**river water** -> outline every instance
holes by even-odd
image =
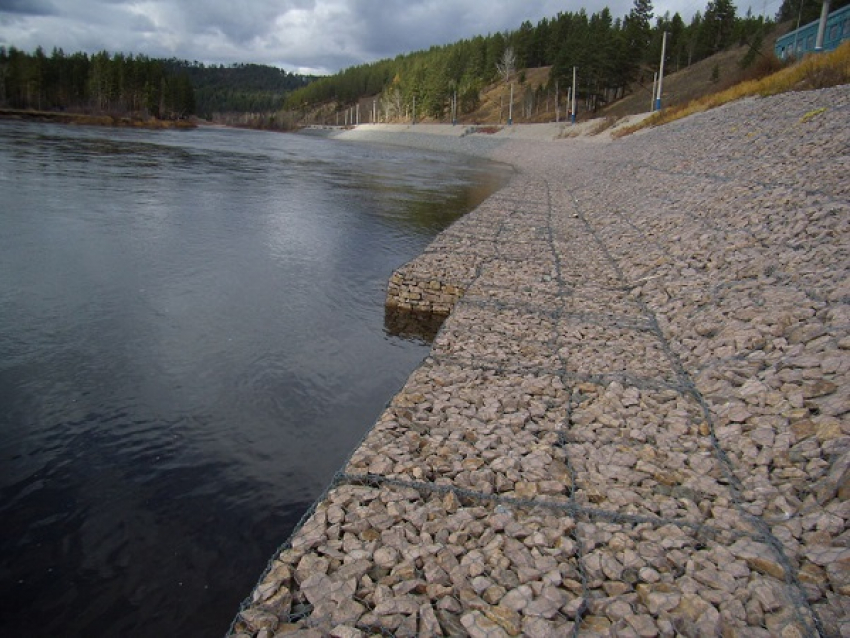
[[[427,352],[426,344],[392,337],[383,326],[384,286],[392,270],[419,253],[437,232],[492,193],[506,177],[504,168],[464,158],[305,137],[220,129],[156,132],[0,122],[0,569],[0,634],[28,636],[221,636],[273,553]]]

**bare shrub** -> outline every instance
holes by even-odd
[[[740,81],[760,80],[773,74],[782,69],[784,65],[773,53],[766,55],[759,55],[755,61],[750,65],[746,69],[739,77]]]

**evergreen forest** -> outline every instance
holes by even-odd
[[[225,113],[262,113],[280,110],[283,106],[285,97],[294,90],[305,86],[315,79],[314,77],[290,73],[280,68],[258,64],[208,65],[197,62],[189,62],[177,60],[168,60],[166,66],[178,75],[184,73],[188,76],[195,91],[196,113],[201,117],[212,120],[221,118]]]
[[[161,119],[181,119],[195,113],[196,107],[194,90],[188,74],[176,72],[162,61],[141,55],[110,54],[102,52],[89,56],[84,53],[65,54],[61,49],[54,49],[48,57],[40,47],[31,54],[14,49],[0,47],[0,106],[16,109],[32,109],[40,111],[65,111],[87,113],[133,114]]]
[[[571,83],[574,66],[577,70],[577,95],[591,111],[624,96],[632,82],[652,83],[653,72],[659,70],[663,35],[666,31],[665,73],[674,72],[704,59],[732,45],[749,45],[750,51],[744,63],[751,63],[759,56],[773,56],[762,44],[766,35],[775,25],[772,19],[754,15],[749,8],[742,17],[732,0],[711,0],[686,23],[679,14],[655,16],[651,0],[635,0],[628,15],[615,18],[607,8],[589,15],[582,9],[576,12],[561,12],[553,18],[540,20],[535,26],[527,20],[517,30],[481,36],[346,69],[335,75],[323,78],[289,94],[284,108],[304,114],[320,105],[331,104],[338,110],[354,104],[362,97],[378,95],[384,119],[408,117],[414,104],[418,114],[443,120],[453,108],[456,115],[476,110],[482,88],[496,81],[524,81],[523,69],[550,66],[549,84],[544,89],[553,90],[557,85],[563,94]],[[807,23],[819,17],[821,0],[784,0],[775,20]],[[834,0],[833,9],[848,4],[849,0]]]
[[[651,0],[635,0],[627,16],[614,17],[607,8],[590,15],[583,9],[540,20],[536,25],[526,20],[517,30],[477,36],[450,44],[344,69],[335,75],[318,78],[290,73],[278,68],[255,64],[215,65],[118,53],[67,53],[55,48],[48,56],[41,47],[31,54],[12,47],[0,47],[0,108],[116,114],[178,120],[197,114],[205,119],[266,128],[286,128],[320,110],[330,119],[365,98],[380,104],[381,119],[390,120],[409,117],[413,107],[420,115],[443,120],[448,114],[463,115],[477,110],[483,89],[495,82],[524,83],[526,68],[551,67],[548,84],[531,89],[566,92],[577,69],[577,96],[590,112],[624,96],[635,82],[650,82],[660,63],[663,37],[667,34],[664,65],[669,74],[704,59],[732,45],[750,45],[744,64],[751,63],[759,56],[773,56],[762,40],[775,25],[772,19],[753,15],[749,8],[742,17],[732,0],[711,0],[686,23],[679,14],[655,16]],[[818,19],[821,0],[784,0],[775,18],[786,30]],[[849,4],[850,0],[833,0],[833,10]]]
[[[40,47],[32,54],[15,49],[0,47],[0,107],[41,111],[64,111],[86,113],[106,113],[163,119],[180,119],[196,114],[209,120],[222,113],[254,113],[280,110],[288,93],[309,83],[313,78],[290,73],[275,67],[254,64],[210,65],[173,59],[154,59],[141,55],[98,53],[90,56],[84,53],[65,54],[61,49],[54,49],[49,56]]]

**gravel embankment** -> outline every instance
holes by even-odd
[[[521,132],[499,137],[432,135],[427,148],[482,154],[518,167],[510,184],[438,237],[422,256],[400,269],[401,279],[448,283],[464,292],[434,343],[431,355],[396,396],[311,515],[275,557],[233,625],[235,636],[678,636],[850,636],[850,86],[743,102],[618,141],[522,139]],[[381,142],[387,133],[354,135]]]

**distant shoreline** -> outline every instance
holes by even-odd
[[[0,108],[0,119],[21,121],[42,122],[88,126],[96,126],[120,128],[137,128],[157,130],[163,129],[174,130],[185,130],[197,128],[197,124],[193,121],[181,120],[174,120],[144,119],[125,116],[115,116],[104,114],[99,115],[68,112],[22,110],[16,109]]]
[[[612,141],[612,133],[619,129],[644,119],[649,113],[615,119],[603,118],[572,124],[567,122],[531,123],[509,125],[431,124],[363,124],[343,127],[313,126],[300,129],[297,134],[349,142],[365,142],[401,146],[441,152],[453,152],[487,158],[491,158],[492,153],[507,142],[520,142],[535,143],[574,140],[580,140],[585,143],[606,143]]]

